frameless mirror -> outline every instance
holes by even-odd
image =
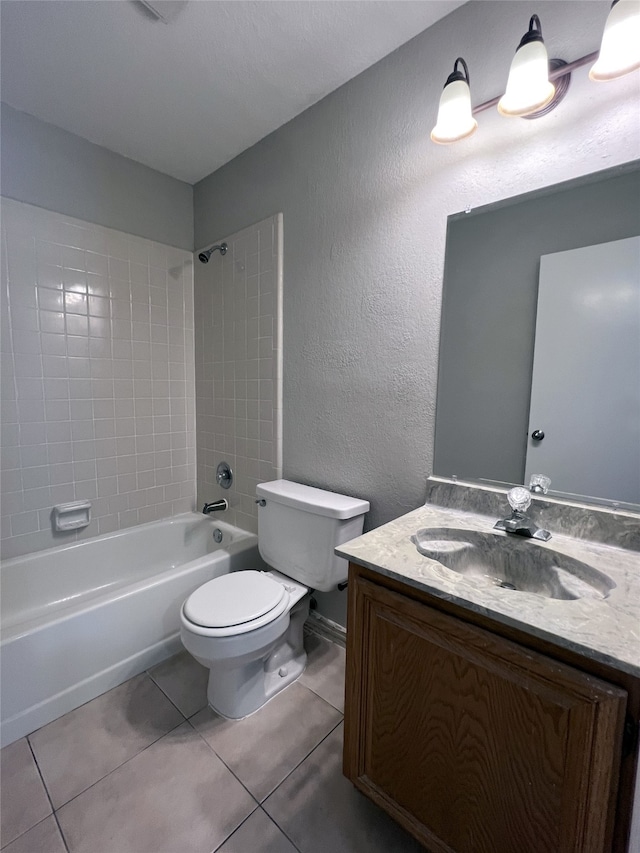
[[[606,502],[640,503],[640,464],[633,455],[614,462],[622,434],[630,434],[632,450],[639,427],[640,315],[638,281],[620,287],[603,244],[610,244],[615,259],[624,245],[634,267],[640,241],[627,241],[640,235],[640,165],[637,161],[470,211],[448,217],[438,375],[434,468],[435,475],[486,482],[523,483],[531,470],[551,476],[553,492]],[[585,405],[582,413],[567,430],[569,452],[556,453],[562,464],[546,462],[546,455],[535,449],[552,449],[560,429],[550,417],[558,414],[559,406],[551,402],[551,388],[560,377],[568,383],[565,399]],[[544,284],[544,319],[537,314],[541,266],[544,280],[545,269],[554,268],[561,284],[572,283],[580,301],[590,303],[590,325],[576,331],[577,313],[571,303],[563,304],[558,284]],[[543,423],[529,423],[537,324],[538,328],[537,387],[533,399],[548,404]],[[587,274],[597,265],[590,252],[603,253],[605,275],[587,282]],[[595,377],[605,391],[615,383],[619,401],[614,404],[596,388]],[[628,475],[623,485],[621,474],[605,478],[615,464]],[[573,367],[589,365],[580,380],[574,378]],[[544,440],[537,443],[530,434],[544,432]],[[610,315],[624,325],[617,332]],[[550,322],[550,331],[543,335],[541,329]],[[620,310],[608,311],[615,302]],[[562,265],[569,258],[574,266]]]

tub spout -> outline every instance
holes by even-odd
[[[205,503],[202,511],[204,514],[208,514],[219,511],[226,511],[229,507],[228,501],[226,498],[222,498],[209,503]]]

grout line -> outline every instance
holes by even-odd
[[[183,721],[188,721],[189,718],[186,715],[177,705],[173,700],[162,687],[155,679],[149,670],[145,670],[144,673],[149,677],[153,684],[157,687],[176,710],[180,713],[183,718]],[[166,659],[170,660],[171,658]]]
[[[191,722],[191,718],[187,721],[193,730],[201,739],[209,749],[221,762],[228,771],[229,771],[255,802],[257,807],[259,807],[260,803],[252,792],[248,789],[246,785],[237,775],[222,757],[217,753],[213,747]]]
[[[265,803],[268,798],[272,796],[281,786],[309,757],[334,731],[337,727],[343,723],[343,717],[341,717],[321,739],[314,747],[309,750],[304,756],[268,794],[260,802],[261,807]]]
[[[289,777],[335,730],[343,721],[342,717],[321,739],[264,798],[262,801],[258,801],[255,796],[233,770],[204,737],[193,725],[190,718],[188,721],[191,726],[207,746],[237,780],[257,804],[257,808],[252,811],[221,844],[216,850],[219,850],[222,845],[226,843],[251,816],[259,809],[271,820],[292,845],[297,853],[301,853],[300,849],[296,846],[287,833],[267,811],[263,807],[266,800],[274,794],[278,789]]]
[[[260,805],[261,810],[266,816],[278,829],[287,839],[291,844],[294,849],[298,853],[303,853],[300,849],[293,841],[284,828],[280,826],[268,812]]]
[[[252,810],[230,834],[224,839],[220,843],[211,853],[215,853],[231,839],[258,809],[260,809],[260,805],[258,803],[255,809]]]
[[[335,705],[315,690],[311,685],[301,682],[300,686],[304,687],[307,689],[337,712],[344,716],[344,710],[335,706]]]
[[[289,836],[286,830],[282,828],[278,822],[274,820],[268,812],[260,806],[260,810],[273,825],[281,832],[297,853],[303,853],[300,849],[293,841]]]
[[[28,745],[34,762],[42,783],[46,795],[51,807],[51,813],[53,814],[55,810],[49,791],[39,764],[30,740],[30,734],[26,738],[26,740]]]
[[[173,726],[164,733],[160,735],[151,742],[134,754],[93,782],[82,791],[76,794],[68,800],[61,804],[58,808],[54,810],[54,814],[88,791],[96,785],[140,755],[148,749],[156,744],[162,739],[175,730],[184,724],[187,721],[183,719],[182,721]]]
[[[93,782],[82,791],[72,797],[60,806],[55,813],[63,808],[85,793],[112,774],[139,756],[169,734],[184,724],[185,721],[183,720],[140,750],[134,754]]]
[[[301,849],[296,845],[287,833],[285,829],[279,824],[277,820],[273,817],[261,806],[260,807],[267,816],[287,839],[292,845],[297,853],[302,853]]]
[[[47,817],[53,816],[59,831],[65,850],[69,853],[69,848],[61,826],[59,822],[56,810],[53,803],[41,769],[28,735],[26,738],[32,757],[40,778],[52,811]],[[35,826],[39,824],[34,824]],[[35,827],[30,827],[31,829]]]
[[[209,748],[247,791],[254,800],[261,806],[283,783],[312,753],[343,721],[344,717],[342,713],[338,711],[341,716],[330,729],[291,769],[277,784],[274,788],[265,795],[262,800],[258,800],[256,797],[228,764],[222,756],[218,754],[214,748],[195,727],[191,721],[192,717],[187,721],[207,745]],[[337,711],[334,707],[320,697],[319,698],[333,710]],[[299,686],[304,687],[304,685]]]
[[[284,783],[292,774],[296,770],[300,767],[319,746],[343,723],[343,719],[342,719],[336,723],[336,724],[305,757],[278,785],[262,802],[260,806],[267,816],[280,830],[290,842],[298,853],[303,853],[301,851],[289,836],[284,828],[279,824],[277,820],[264,809],[264,804]]]
[[[70,849],[67,843],[65,835],[63,831],[56,811],[54,811],[53,816],[55,820],[66,851],[70,853]]]
[[[59,810],[89,790],[117,770],[137,757],[181,726],[187,723],[191,731],[195,732],[217,758],[239,783],[255,803],[255,807],[238,826],[222,843],[227,841],[259,807],[271,822],[272,821],[290,842],[296,850],[299,850],[284,830],[263,808],[263,804],[335,730],[343,721],[343,713],[311,688],[301,683],[300,686],[310,691],[333,710],[340,714],[340,717],[325,735],[305,754],[276,786],[260,802],[233,770],[196,728],[190,720],[207,707],[206,705],[188,718],[175,704],[147,669],[140,674],[132,677],[137,678],[144,674],[155,685],[178,712],[182,720],[149,743],[143,748],[109,771],[83,790],[62,804],[59,809],[55,809],[28,735],[26,739],[49,802],[64,845],[68,853],[69,849],[58,816]]]
[[[8,848],[20,839],[24,838],[26,834],[50,818],[55,820],[59,830],[65,850],[69,853],[69,849],[67,845],[55,812],[53,812],[46,816],[21,833],[1,848],[2,851],[8,850]]]

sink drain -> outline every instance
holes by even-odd
[[[509,582],[505,581],[502,581],[497,585],[501,588],[512,590],[516,590],[517,589],[515,585]]]

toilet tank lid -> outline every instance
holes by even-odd
[[[366,513],[370,507],[370,502],[282,479],[256,485],[256,495],[261,498],[321,515],[341,519],[348,519]]]

